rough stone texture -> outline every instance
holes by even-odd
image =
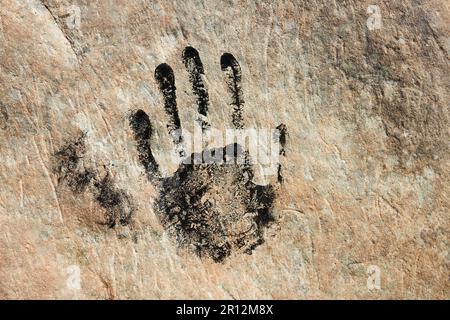
[[[450,7],[445,0],[367,1],[245,1],[41,0],[0,0],[0,298],[146,298],[150,299],[169,298],[405,298],[450,299],[449,93]],[[231,122],[230,98],[219,60],[224,51],[234,54],[242,69],[242,89],[246,104],[241,115],[246,127],[274,128],[284,122],[289,133],[285,156],[282,160],[284,182],[274,204],[274,226],[265,231],[265,241],[249,255],[235,253],[219,264],[178,248],[152,208],[158,192],[147,180],[137,154],[129,119],[130,110],[143,109],[153,122],[152,151],[164,174],[169,177],[178,168],[169,159],[174,147],[165,127],[168,120],[153,72],[164,61],[174,69],[181,123],[188,128],[197,119],[196,102],[181,55],[186,45],[196,48],[202,58],[210,103],[208,121],[214,127],[225,130]],[[85,147],[71,168],[90,174],[80,190],[60,180],[54,154],[85,133]],[[378,5],[381,11],[382,28],[372,30],[367,25],[369,5]],[[368,266],[380,268],[381,290],[367,288]],[[80,26],[71,14],[73,3],[80,9]],[[80,287],[70,282],[79,267],[81,279]],[[107,186],[117,197],[112,199],[101,195]],[[122,224],[121,219],[133,210],[131,222]]]

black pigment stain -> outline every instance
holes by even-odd
[[[264,231],[274,220],[273,209],[278,187],[271,185],[258,185],[253,182],[254,174],[250,156],[244,148],[235,143],[222,147],[206,149],[199,153],[193,153],[187,157],[191,162],[183,161],[171,177],[163,177],[158,164],[153,156],[151,142],[153,131],[149,116],[142,110],[137,110],[130,115],[129,122],[136,145],[139,161],[144,168],[147,177],[158,190],[158,196],[154,203],[154,208],[163,226],[176,241],[178,246],[192,252],[202,258],[209,258],[216,262],[221,262],[234,253],[244,253],[251,254],[256,247],[264,243]],[[59,181],[67,185],[74,192],[90,192],[99,205],[105,209],[105,224],[112,228],[118,224],[129,225],[132,221],[135,207],[131,198],[124,190],[118,188],[109,172],[101,177],[97,169],[85,168],[83,160],[86,151],[84,134],[64,145],[55,155],[56,163],[54,171]],[[165,111],[169,117],[168,130],[176,147],[182,146],[183,142],[180,119],[177,108],[175,78],[172,68],[164,63],[156,67],[155,78],[163,97]],[[242,114],[243,98],[241,83],[241,70],[238,62],[230,53],[224,53],[221,58],[221,65],[232,99],[232,125],[239,130],[243,128]],[[203,82],[204,68],[197,50],[188,46],[183,52],[182,59],[188,71],[193,92],[197,98],[197,112],[206,118],[209,107],[209,98],[207,90]],[[287,131],[285,125],[280,125],[274,138],[280,143],[280,155],[285,155],[285,148]],[[282,183],[281,164],[278,168],[278,181]],[[208,124],[203,118],[201,125]]]
[[[88,168],[85,168],[82,162],[86,151],[85,138],[85,134],[83,133],[77,138],[65,144],[60,150],[55,153],[56,164],[54,167],[54,171],[58,177],[58,183],[65,183],[73,192],[78,193],[85,191],[91,181],[94,177],[94,171]]]
[[[158,85],[163,97],[164,103],[164,108],[166,112],[169,117],[169,122],[167,126],[170,134],[174,137],[174,132],[181,129],[181,125],[177,107],[176,97],[176,93],[175,78],[172,68],[166,63],[161,63],[155,70],[155,80],[157,81]],[[173,140],[177,144],[181,142],[180,140]]]
[[[280,155],[281,155],[285,156],[286,152],[285,150],[287,138],[287,128],[285,124],[280,124],[280,125],[276,127],[277,131],[277,137],[275,137],[275,140],[279,141],[280,145]]]
[[[106,223],[110,228],[114,228],[118,222],[119,223],[124,226],[129,225],[131,222],[135,207],[131,201],[130,196],[128,195],[122,190],[116,187],[108,173],[103,179],[94,182],[94,195],[96,200],[105,210],[107,214],[106,217]]]
[[[0,127],[1,129],[5,129],[7,126],[7,122],[8,124],[9,117],[6,106],[4,106],[0,101]]]
[[[193,92],[197,97],[198,112],[204,116],[207,116],[208,107],[209,103],[209,97],[208,92],[204,84],[202,77],[204,74],[204,70],[203,65],[198,52],[195,48],[189,46],[184,49],[182,56],[183,62],[189,74],[189,78],[192,85]]]
[[[275,141],[279,141],[280,145],[279,155],[284,156],[286,155],[286,150],[287,132],[287,128],[285,124],[281,124],[275,128],[277,129],[276,133],[276,136],[274,137]],[[277,178],[279,183],[283,183],[284,181],[283,173],[282,172],[282,168],[281,164],[278,164],[277,173]]]
[[[236,143],[224,147],[207,149],[198,154],[193,153],[180,164],[173,176],[163,178],[151,150],[152,127],[149,118],[143,110],[137,110],[130,118],[130,125],[134,134],[139,160],[144,168],[148,178],[158,189],[158,196],[154,204],[155,211],[164,227],[176,240],[178,246],[192,252],[202,258],[210,258],[220,263],[236,251],[251,254],[256,247],[264,243],[264,229],[274,222],[273,209],[277,188],[271,185],[258,185],[253,182],[254,173],[248,152]],[[221,56],[221,65],[232,99],[232,125],[239,130],[243,128],[242,114],[243,98],[241,83],[242,74],[238,61],[229,52]],[[197,50],[191,47],[186,47],[182,55],[183,62],[188,72],[193,92],[197,99],[198,113],[206,118],[209,106],[209,98],[207,90],[203,82],[204,68]],[[178,115],[175,91],[175,77],[169,65],[162,63],[155,69],[155,77],[164,100],[164,108],[169,117],[168,129],[171,135],[173,130],[181,128]],[[285,125],[280,125],[274,138],[280,143],[280,154],[285,156],[286,129]],[[278,171],[278,181],[282,183],[281,168],[279,164]],[[174,140],[176,145],[180,141]]]
[[[241,82],[242,78],[242,74],[240,66],[238,62],[232,54],[228,53],[224,53],[221,57],[220,62],[221,68],[225,75],[225,80],[227,84],[229,90],[232,96],[232,100],[231,104],[233,107],[232,119],[232,123],[236,129],[242,129],[243,127],[242,109],[244,102]]]
[[[129,121],[130,121],[130,125],[134,134],[134,138],[136,142],[137,151],[139,159],[144,168],[146,173],[150,180],[154,182],[159,178],[159,167],[151,151],[150,140],[153,131],[150,120],[147,114],[143,110],[138,110],[131,115]]]
[[[86,168],[82,160],[86,152],[85,138],[87,136],[83,133],[78,137],[68,142],[54,154],[55,162],[53,169],[58,178],[58,182],[68,186],[73,193],[91,192],[99,205],[105,209],[105,223],[110,227],[114,227],[119,223],[122,225],[128,225],[131,223],[135,207],[130,196],[123,190],[115,186],[115,183],[108,173],[105,177],[101,178],[96,170],[90,168]]]
[[[251,182],[254,174],[246,153],[244,163],[236,164],[182,164],[172,177],[167,178],[162,181],[160,192],[155,207],[163,224],[176,239],[179,246],[184,247],[202,257],[209,257],[220,263],[234,251],[239,251],[251,254],[253,249],[264,242],[263,228],[269,225],[273,218],[271,213],[275,196],[274,189],[270,186],[261,186]],[[192,159],[197,156],[192,154]],[[224,155],[226,147],[222,151]]]

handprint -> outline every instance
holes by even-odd
[[[187,153],[177,105],[175,78],[172,68],[164,63],[156,67],[155,78],[163,97],[165,111],[169,119],[167,128],[175,147],[176,153],[180,160],[180,165],[172,176],[164,177],[156,160],[153,155],[150,141],[153,129],[148,115],[142,110],[133,111],[129,120],[134,137],[139,159],[148,179],[159,191],[154,207],[155,211],[164,227],[176,240],[179,247],[186,248],[201,257],[209,257],[219,263],[234,252],[252,253],[253,249],[264,242],[264,229],[274,220],[272,214],[275,196],[283,180],[281,165],[277,163],[277,185],[259,185],[254,182],[254,168],[251,154],[236,142],[217,148],[207,148],[200,152]],[[63,182],[75,193],[83,192],[88,189],[106,213],[106,224],[112,228],[118,225],[131,225],[133,214],[136,208],[129,194],[116,186],[108,168],[94,169],[84,164],[85,144],[85,133],[78,138],[69,142],[55,154],[56,162],[54,169],[59,182]],[[197,101],[198,123],[203,133],[207,134],[211,126],[207,119],[209,107],[209,95],[203,80],[204,70],[198,51],[190,46],[183,51],[182,57]],[[224,53],[221,58],[220,62],[231,97],[232,127],[238,131],[244,128],[242,112],[244,104],[240,65],[231,53]],[[286,133],[286,126],[282,124],[277,127],[275,138],[279,155],[285,155]]]
[[[149,180],[159,189],[154,208],[163,225],[176,240],[180,247],[187,248],[201,257],[209,257],[218,262],[222,261],[233,252],[245,252],[251,254],[252,250],[263,242],[263,229],[273,221],[272,211],[277,188],[272,185],[258,185],[253,182],[254,173],[249,154],[237,143],[219,148],[206,149],[199,153],[186,154],[180,120],[178,114],[174,73],[170,66],[164,63],[156,67],[155,77],[164,100],[164,108],[169,117],[168,130],[179,156],[184,159],[172,177],[163,177],[158,164],[153,155],[150,140],[152,133],[152,124],[147,114],[142,110],[135,111],[130,117],[130,125],[133,131],[139,159]],[[209,106],[209,96],[202,79],[204,71],[198,51],[190,46],[183,51],[182,58],[188,72],[193,92],[197,98],[199,122],[203,130],[208,130],[209,124],[206,119]],[[231,96],[232,116],[232,124],[235,129],[243,129],[242,110],[244,103],[241,81],[241,70],[239,64],[231,53],[224,53],[220,61]],[[286,129],[285,125],[279,125],[277,138],[281,145],[280,154],[285,155]],[[205,162],[205,155],[219,156],[224,161],[214,162]],[[282,183],[281,166],[278,165],[278,182]]]

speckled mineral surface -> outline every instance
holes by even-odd
[[[183,1],[141,0],[0,0],[0,298],[131,299],[211,298],[224,299],[284,299],[351,298],[450,299],[450,210],[449,169],[450,6],[446,0],[341,1],[187,0]],[[205,150],[220,160],[226,144],[237,148],[229,154],[242,163],[201,163],[206,156],[193,147],[187,133],[202,137],[229,129],[239,132],[275,132],[256,142],[255,151],[278,146],[273,168],[251,161],[251,147],[210,141]],[[179,159],[195,159],[200,163],[179,163]]]

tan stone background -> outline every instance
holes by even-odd
[[[318,298],[427,298],[450,299],[449,207],[449,98],[450,4],[446,0],[364,1],[265,1],[59,0],[0,0],[0,298],[81,298],[96,299],[225,298],[311,299]],[[234,255],[221,265],[180,251],[166,235],[152,209],[155,190],[143,177],[126,117],[130,109],[141,108],[148,112],[156,129],[155,157],[165,165],[171,146],[165,129],[166,117],[152,72],[159,63],[168,62],[175,71],[181,121],[188,127],[195,117],[195,102],[180,55],[187,44],[197,48],[203,60],[211,102],[210,122],[217,128],[226,128],[230,122],[229,101],[219,62],[222,53],[231,52],[242,66],[245,101],[244,118],[248,127],[273,128],[284,121],[289,131],[287,155],[283,160],[285,183],[276,204],[277,226],[251,255]],[[52,154],[83,130],[87,135],[88,154],[82,161],[108,169],[119,187],[128,191],[139,207],[132,227],[109,228],[98,223],[104,213],[89,192],[75,195],[58,182],[52,170]],[[382,27],[371,31],[367,25],[369,4],[380,7]],[[373,265],[380,269],[381,289],[367,289],[367,268]],[[81,280],[80,287],[69,282],[79,268]],[[79,21],[73,20],[73,5],[80,9]],[[176,168],[166,165],[168,175]]]

